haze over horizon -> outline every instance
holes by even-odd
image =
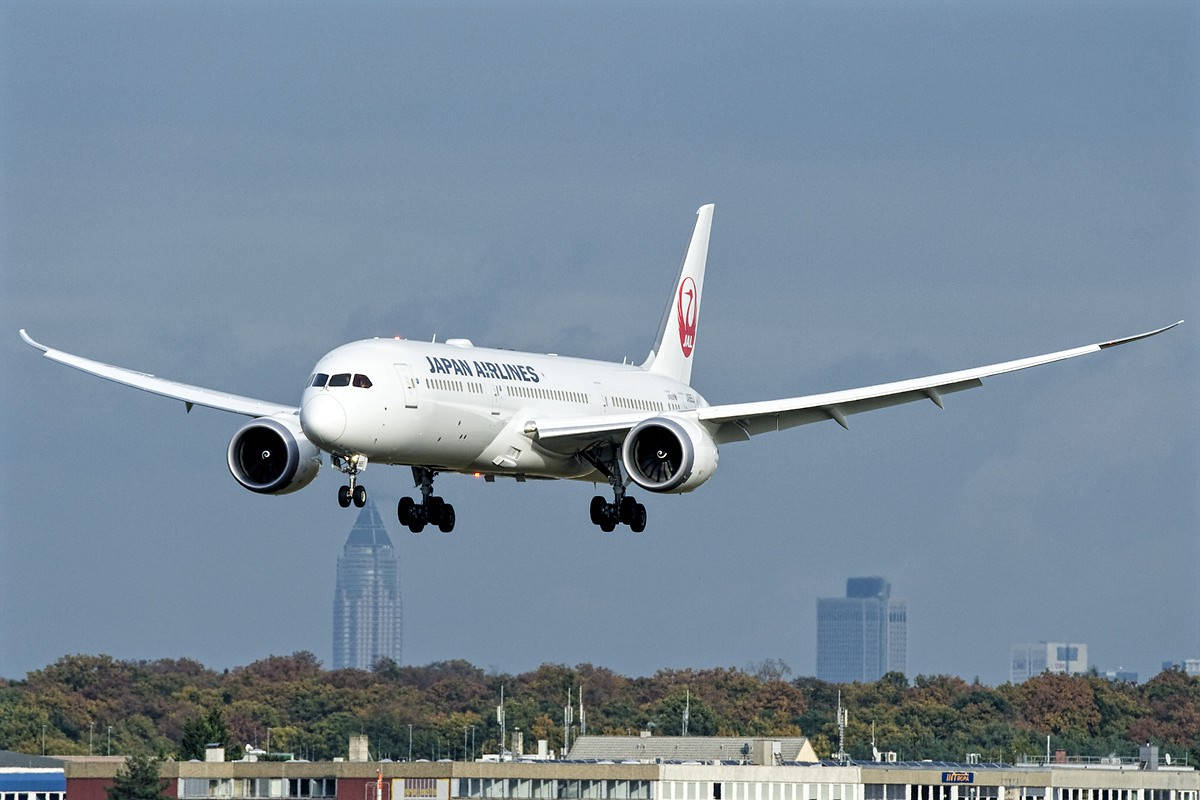
[[[814,673],[816,598],[842,594],[847,576],[882,574],[909,608],[909,675],[947,673],[1003,683],[1011,642],[1085,641],[1093,665],[1155,675],[1162,661],[1200,656],[1200,227],[1200,8],[1191,3],[774,4],[389,5],[6,2],[0,10],[0,359],[7,379],[0,382],[0,676],[17,678],[68,653],[108,653],[121,659],[192,657],[215,669],[308,649],[328,665],[335,561],[356,514],[337,507],[332,469],[296,495],[263,498],[241,489],[227,473],[224,448],[244,419],[155,397],[53,365],[17,339],[18,327],[55,348],[182,381],[290,404],[319,356],[345,341],[373,336],[470,337],[476,344],[640,362],[650,347],[699,205],[716,202],[693,384],[712,403],[784,397],[959,369],[1110,339],[1184,319],[1188,323],[1155,339],[1003,377],[933,404],[913,404],[724,446],[716,477],[689,496],[636,495],[650,511],[647,532],[602,534],[587,521],[591,484],[437,478],[459,515],[455,533],[411,536],[394,521],[397,497],[412,490],[409,470],[372,466],[362,475],[401,557],[407,663],[459,658],[505,672],[588,662],[639,676],[667,667],[735,666],[780,657],[800,676]]]

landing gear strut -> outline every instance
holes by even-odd
[[[420,467],[412,467],[414,482],[420,487],[422,502],[418,505],[411,497],[405,496],[400,498],[397,508],[397,515],[400,523],[406,526],[414,534],[420,533],[427,524],[436,525],[442,533],[449,533],[453,531],[456,519],[454,508],[451,504],[445,502],[441,497],[432,495],[433,490],[432,485],[436,470]]]
[[[367,495],[365,486],[357,483],[357,474],[366,468],[367,460],[366,456],[356,455],[347,456],[333,455],[331,461],[335,468],[347,475],[348,484],[340,487],[337,495],[339,505],[344,508],[348,507],[352,502],[356,507],[361,508],[365,505]]]
[[[627,524],[634,533],[644,532],[647,521],[646,507],[625,493],[625,485],[619,460],[615,456],[613,448],[609,447],[603,455],[587,452],[581,455],[607,477],[614,494],[614,502],[610,503],[602,496],[597,495],[592,498],[589,509],[591,522],[607,533],[613,531],[618,524]]]

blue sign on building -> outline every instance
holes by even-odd
[[[942,773],[941,781],[945,784],[973,784],[974,773],[963,771],[948,771]]]

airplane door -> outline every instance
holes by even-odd
[[[418,408],[418,389],[416,380],[409,365],[405,363],[396,363],[394,366],[400,380],[404,397],[404,403],[406,408]]]
[[[503,387],[498,383],[493,386],[493,392],[491,404],[491,415],[499,415],[501,412],[501,398]]]

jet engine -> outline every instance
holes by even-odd
[[[285,494],[301,489],[313,480],[317,474],[321,463],[320,451],[306,438],[297,421],[292,418],[262,417],[246,424],[236,432],[229,443],[227,460],[230,471],[239,484],[250,491],[267,494]]]
[[[633,428],[625,438],[622,448],[622,459],[625,469],[635,483],[649,491],[665,493],[682,493],[694,490],[710,478],[715,471],[718,461],[718,450],[712,437],[697,423],[691,420],[663,417],[655,417],[643,421]]]

